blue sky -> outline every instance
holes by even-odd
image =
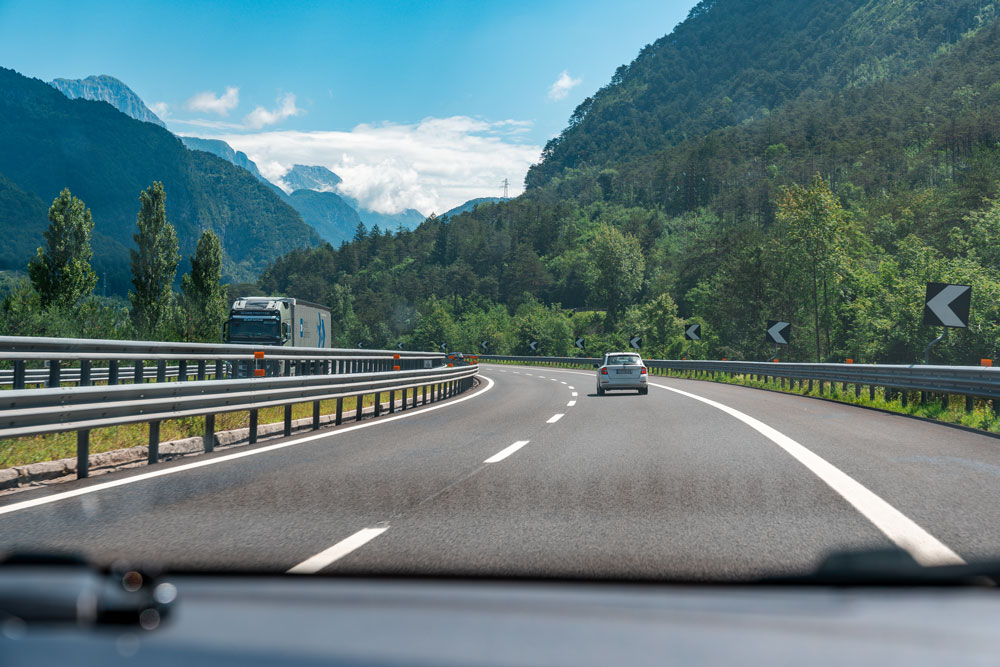
[[[343,189],[374,208],[389,211],[409,206],[438,213],[473,196],[497,195],[502,178],[509,178],[519,192],[524,173],[546,140],[560,132],[577,103],[606,83],[619,65],[630,62],[644,45],[671,31],[687,14],[694,1],[607,0],[480,2],[63,2],[0,0],[0,65],[46,80],[110,73],[124,81],[178,133],[222,138],[250,155],[275,182],[294,163],[323,164],[344,177]]]

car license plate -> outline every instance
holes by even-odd
[[[629,369],[617,369],[615,374],[624,374],[629,375],[633,372]]]

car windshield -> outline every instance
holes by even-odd
[[[726,582],[811,573],[837,554],[895,551],[924,567],[1000,558],[1000,133],[1000,3],[980,0],[578,0],[512,2],[43,2],[0,0],[0,513],[0,553],[76,553],[103,566],[133,561],[181,570]]]
[[[609,355],[607,358],[607,365],[638,365],[642,363],[639,357],[635,355]]]
[[[276,319],[250,318],[252,319],[236,318],[231,318],[229,326],[229,330],[230,338],[234,340],[241,339],[254,339],[269,338],[273,339],[279,337],[280,325]]]

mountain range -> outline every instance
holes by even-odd
[[[244,169],[202,151],[189,151],[176,136],[156,124],[132,119],[106,102],[71,98],[46,83],[0,67],[0,229],[5,237],[1,268],[23,269],[42,241],[48,206],[63,188],[68,188],[92,210],[95,223],[93,239],[94,265],[109,293],[125,294],[131,284],[127,249],[132,245],[140,192],[159,180],[166,190],[168,218],[176,228],[185,265],[203,229],[213,229],[222,242],[225,275],[234,282],[252,279],[262,267],[282,253],[320,243],[320,238],[295,210]]]
[[[163,121],[125,84],[117,78],[107,75],[89,76],[84,79],[73,79],[57,78],[50,82],[52,86],[71,99],[80,98],[95,101],[105,101],[127,115],[138,120],[155,124],[165,128]]]

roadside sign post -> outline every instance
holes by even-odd
[[[946,337],[948,328],[967,328],[968,324],[971,302],[971,286],[942,283],[927,283],[923,319],[923,324],[943,327],[941,335],[929,342],[924,351],[924,364],[929,364],[929,355],[932,347],[940,342]]]
[[[778,350],[780,345],[788,345],[791,337],[791,323],[784,321],[768,320],[765,335],[765,341],[774,344],[775,348],[772,360],[777,360]]]

